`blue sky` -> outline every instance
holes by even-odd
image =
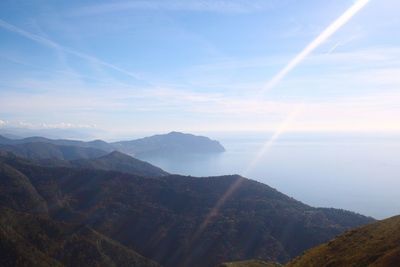
[[[141,131],[163,132],[177,130],[193,132],[206,131],[272,131],[278,129],[308,131],[400,131],[400,103],[400,2],[396,0],[371,0],[344,24],[308,54],[288,73],[271,88],[267,86],[282,69],[342,14],[357,2],[353,0],[260,0],[246,1],[242,0],[130,1],[16,1],[2,0],[0,6],[0,127],[95,129],[106,131],[111,135],[126,134]]]

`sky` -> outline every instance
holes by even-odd
[[[281,129],[297,131],[327,131],[400,132],[400,102],[400,0],[306,0],[230,0],[167,0],[93,1],[1,0],[0,5],[0,128],[15,127],[31,129],[88,129],[117,136],[138,132],[166,132],[174,130],[189,132],[210,131],[272,131]]]

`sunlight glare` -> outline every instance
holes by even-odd
[[[343,26],[364,7],[365,7],[370,0],[358,0],[337,19],[331,24],[316,38],[310,43],[296,56],[280,71],[260,90],[260,93],[263,94],[275,87],[282,79],[299,64],[311,53],[323,43],[331,36]]]

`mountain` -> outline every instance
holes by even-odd
[[[373,223],[347,232],[332,240],[327,243],[311,249],[289,263],[286,267],[329,267],[354,266],[395,267],[400,265],[400,216],[396,216],[391,218]]]
[[[168,173],[164,171],[160,168],[154,166],[146,162],[139,160],[127,155],[117,151],[111,153],[98,158],[88,159],[81,159],[70,161],[70,165],[77,168],[95,169],[100,170],[116,171],[138,175],[151,177],[155,177],[168,175]]]
[[[165,156],[171,154],[203,153],[218,153],[226,151],[224,148],[219,142],[203,136],[198,136],[177,132],[171,132],[167,134],[156,135],[130,141],[123,141],[112,143],[116,149],[125,153],[137,156]]]
[[[16,211],[2,207],[0,207],[0,266],[6,267],[25,266],[68,266],[72,267],[77,266],[125,266],[148,267],[156,267],[160,265],[148,259],[88,227],[54,221],[45,215],[35,215]]]
[[[5,170],[1,175],[1,180],[21,182],[3,185],[2,193],[21,200],[13,203],[5,199],[0,204],[15,211],[35,214],[39,211],[46,214],[55,222],[84,226],[128,248],[167,267],[174,266],[213,266],[225,262],[255,258],[274,261],[285,262],[298,255],[305,250],[327,241],[351,228],[369,223],[372,219],[348,211],[310,207],[283,194],[268,186],[236,175],[200,178],[172,175],[153,178],[112,171],[58,167],[45,167],[6,155],[0,158],[0,162]],[[26,185],[18,187],[22,183]]]
[[[16,155],[20,157],[36,160],[47,159],[71,160],[78,159],[83,159],[94,158],[102,156],[108,153],[98,149],[87,147],[72,146],[60,145],[55,145],[50,143],[38,142],[28,142],[26,143],[14,144],[0,145],[0,150],[11,152]]]
[[[47,213],[48,209],[46,201],[42,198],[27,176],[20,172],[16,169],[6,164],[0,164],[0,206],[5,206],[11,208],[15,210],[36,213]]]
[[[114,151],[113,146],[104,141],[100,140],[95,140],[87,142],[74,140],[58,139],[52,139],[41,137],[31,137],[20,139],[10,139],[0,135],[0,144],[5,145],[14,145],[30,143],[44,143],[56,145],[61,146],[70,146],[87,148],[91,148],[105,151],[109,152]]]
[[[168,173],[159,168],[152,165],[146,162],[139,160],[117,151],[109,153],[97,149],[81,147],[55,145],[48,143],[35,142],[33,143],[25,143],[13,145],[0,145],[0,151],[9,152],[17,156],[32,160],[43,165],[61,167],[69,167],[119,171],[139,175],[153,177],[167,175]]]
[[[219,142],[203,136],[198,136],[177,132],[172,132],[167,134],[157,135],[134,140],[110,143],[100,140],[96,140],[87,142],[74,140],[56,139],[50,139],[42,137],[31,137],[20,139],[10,139],[0,135],[0,145],[13,145],[11,146],[33,143],[43,143],[61,146],[75,147],[96,149],[106,152],[110,152],[117,150],[121,152],[139,157],[144,156],[167,156],[171,154],[204,153],[218,153],[226,151],[224,148]],[[25,157],[28,155],[20,155]]]

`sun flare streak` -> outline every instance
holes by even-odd
[[[281,70],[259,91],[263,94],[275,87],[282,79],[299,64],[311,53],[342,27],[363,8],[367,5],[370,0],[358,0],[338,18],[332,23],[319,35],[310,43],[297,55]],[[281,124],[270,138],[266,142],[244,172],[245,175],[254,168],[254,167],[275,142],[284,132],[288,130],[290,125],[296,116],[301,112],[302,108],[295,110],[287,116],[285,120]]]
[[[270,90],[276,86],[282,79],[299,64],[311,53],[342,27],[354,16],[363,8],[367,5],[370,0],[358,0],[337,19],[331,24],[318,36],[310,43],[296,56],[281,70],[260,90],[261,95],[262,94]]]
[[[247,167],[243,173],[245,177],[257,164],[261,159],[268,151],[279,137],[285,132],[289,130],[292,123],[295,119],[297,117],[301,114],[304,109],[304,104],[296,108],[286,116],[282,123],[278,126],[276,130],[273,134],[265,143]]]

